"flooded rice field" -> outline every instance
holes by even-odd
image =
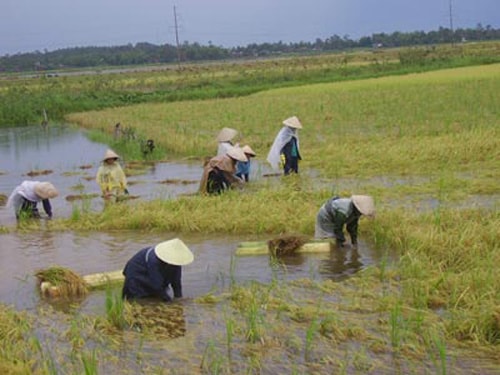
[[[56,233],[41,231],[29,233],[13,233],[1,235],[1,255],[4,260],[0,286],[0,300],[22,309],[33,309],[39,296],[35,292],[33,274],[38,269],[58,265],[69,268],[82,275],[121,269],[127,260],[139,249],[165,240],[175,235],[154,236],[137,232],[101,233]],[[103,202],[99,195],[99,189],[94,178],[101,159],[108,147],[102,144],[91,142],[82,132],[66,127],[53,127],[46,130],[39,127],[0,129],[0,193],[8,196],[15,186],[27,178],[53,182],[60,192],[59,197],[51,200],[55,217],[68,217],[71,213],[73,204],[80,204],[67,199],[76,194],[92,194],[97,197],[91,200],[91,210],[103,210]],[[192,296],[205,294],[228,277],[231,258],[239,242],[254,239],[224,236],[224,238],[184,238],[185,242],[191,245],[197,260],[193,266],[186,268],[183,278],[186,292]],[[191,194],[197,191],[202,168],[199,163],[162,162],[151,166],[140,175],[128,177],[131,194],[138,194],[141,199],[171,199],[180,194]],[[295,277],[320,277],[341,278],[373,262],[376,254],[360,254],[345,254],[332,262],[329,255],[310,255],[306,257],[294,257],[287,260],[287,273]],[[243,280],[254,280],[268,282],[272,279],[267,257],[243,257],[235,263],[234,275]],[[7,226],[15,225],[16,221],[11,208],[0,206],[0,224]],[[30,171],[51,170],[49,174],[29,177]],[[100,304],[89,298],[84,305]],[[185,182],[169,184],[164,181],[180,181]]]
[[[234,256],[239,242],[267,240],[265,238],[243,238],[236,236],[212,236],[192,235],[183,239],[194,253],[195,262],[183,268],[183,299],[173,304],[146,304],[141,313],[153,322],[152,335],[143,336],[141,326],[117,332],[102,327],[98,320],[89,324],[86,317],[106,317],[107,290],[94,291],[84,298],[70,303],[44,299],[40,296],[34,275],[37,270],[59,265],[83,275],[122,269],[127,260],[139,249],[177,236],[173,233],[155,234],[130,231],[87,233],[70,232],[56,233],[42,230],[28,233],[14,231],[0,235],[0,302],[36,316],[32,335],[40,342],[42,356],[51,369],[48,373],[126,374],[149,373],[165,374],[224,373],[269,374],[273,373],[314,374],[351,373],[395,374],[444,372],[437,353],[393,353],[375,331],[384,318],[364,302],[363,285],[338,283],[372,265],[388,262],[387,255],[373,249],[361,240],[357,251],[350,249],[282,258],[279,263],[267,256]],[[61,196],[52,200],[55,217],[69,217],[75,203],[70,196],[93,193],[90,210],[103,210],[103,205],[94,176],[108,146],[90,141],[82,132],[66,127],[53,127],[46,130],[36,127],[0,129],[0,194],[7,196],[24,179],[51,181],[59,190]],[[191,194],[197,191],[202,168],[199,162],[161,162],[150,166],[142,173],[128,178],[131,193],[143,199],[171,199],[181,194]],[[499,369],[491,359],[469,358],[447,353],[447,368],[458,374],[487,374]],[[16,219],[10,209],[0,204],[0,225],[13,226]],[[330,293],[316,286],[315,282],[331,282],[327,288],[348,292]],[[261,175],[271,172],[256,162],[254,170]],[[46,170],[47,174],[31,177],[29,172]],[[170,323],[160,331],[163,322]]]

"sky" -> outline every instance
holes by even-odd
[[[0,55],[38,51],[42,52],[71,47],[98,46],[113,46],[146,42],[158,45],[176,43],[176,30],[180,42],[207,44],[226,47],[245,46],[251,43],[313,41],[317,38],[324,39],[334,35],[354,39],[382,32],[386,33],[436,30],[440,27],[450,28],[450,18],[454,28],[475,28],[478,23],[500,29],[500,0],[239,0],[4,0],[0,0]]]

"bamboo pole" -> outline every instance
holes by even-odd
[[[109,283],[124,281],[124,276],[121,270],[116,271],[98,273],[86,275],[83,276],[83,279],[90,289],[95,288],[101,287]]]
[[[243,242],[239,244],[237,248],[235,253],[240,256],[253,255],[264,255],[270,253],[268,243],[265,241],[255,241],[253,242]],[[315,241],[311,241],[307,242],[295,251],[297,253],[313,253],[330,252],[332,247],[332,242],[329,240],[319,240]]]

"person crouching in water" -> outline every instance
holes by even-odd
[[[242,147],[242,151],[243,151],[248,160],[246,162],[240,161],[237,162],[236,167],[236,176],[241,179],[245,182],[249,182],[250,168],[251,158],[255,157],[256,153],[252,150],[250,146],[246,145]]]
[[[104,201],[115,202],[126,195],[128,195],[127,180],[123,170],[118,162],[119,157],[113,150],[107,150],[101,165],[98,169],[96,177],[96,181],[100,187]]]
[[[125,279],[122,294],[123,298],[129,300],[148,298],[158,298],[167,302],[172,301],[173,298],[182,298],[182,266],[190,264],[195,259],[190,249],[186,246],[182,240],[176,238],[171,240],[159,243],[155,246],[147,247],[142,249],[138,252],[127,262],[123,272]],[[168,293],[170,288],[172,289],[173,297]]]
[[[50,199],[57,197],[59,193],[52,183],[26,180],[16,187],[11,194],[7,202],[7,207],[13,207],[17,219],[24,218],[41,218],[37,205],[41,201],[45,212],[50,220],[52,217],[52,207],[50,201]]]
[[[362,215],[374,218],[375,212],[374,202],[372,196],[358,195],[353,195],[349,198],[344,198],[334,197],[330,199],[322,205],[317,214],[315,228],[315,238],[335,238],[338,247],[343,247],[346,243],[343,227],[345,227],[350,236],[352,247],[356,249],[357,245],[358,221]]]
[[[200,183],[199,192],[202,194],[219,194],[228,189],[242,184],[242,180],[235,176],[236,170],[236,163],[240,161],[244,162],[248,160],[243,150],[239,147],[231,147],[224,155],[211,158],[205,165],[202,177]]]

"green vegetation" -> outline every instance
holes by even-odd
[[[0,80],[0,125],[7,126],[41,123],[44,118],[43,111],[47,113],[49,121],[62,121],[65,115],[72,112],[94,110],[154,102],[159,103],[245,96],[257,92],[280,87],[289,87],[322,82],[334,82],[439,69],[446,67],[463,66],[499,62],[499,57],[496,53],[498,42],[479,43],[453,46],[423,47],[407,49],[372,50],[339,54],[329,54],[314,56],[213,64],[173,66],[168,69],[158,70],[152,67],[150,71],[128,72],[120,74],[62,75],[58,77],[10,77]],[[118,121],[115,117],[107,126],[113,125]]]
[[[109,66],[135,66],[147,64],[161,64],[181,62],[209,61],[231,59],[239,59],[272,56],[276,57],[285,54],[315,54],[323,52],[340,52],[360,48],[365,48],[424,46],[430,46],[438,44],[489,41],[500,39],[500,30],[479,24],[475,28],[459,29],[452,30],[440,27],[439,30],[427,32],[422,31],[408,32],[378,33],[362,37],[358,40],[354,40],[346,36],[333,35],[323,40],[319,37],[313,42],[284,43],[280,41],[276,43],[251,44],[232,48],[227,48],[216,46],[211,43],[207,46],[196,43],[184,42],[179,49],[170,44],[156,45],[149,43],[141,43],[110,47],[83,47],[67,48],[51,51],[24,53],[12,55],[0,56],[0,72],[9,72],[32,71],[40,72],[49,71],[48,75],[53,77],[58,75],[53,70],[90,68],[103,69]]]

